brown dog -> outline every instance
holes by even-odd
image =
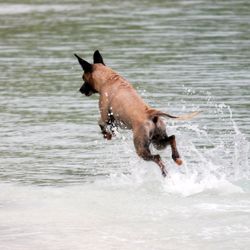
[[[167,117],[182,120],[189,119],[198,114],[200,112],[195,112],[185,115],[179,117],[170,115],[152,108],[145,103],[128,81],[110,68],[105,65],[102,57],[98,50],[93,55],[94,62],[92,65],[75,54],[84,72],[83,76],[82,76],[84,83],[80,89],[81,93],[89,96],[95,93],[100,93],[99,106],[101,116],[99,123],[102,133],[106,139],[111,140],[113,133],[113,127],[119,127],[128,129],[132,129],[134,144],[137,154],[145,160],[154,162],[159,166],[164,177],[168,174],[159,154],[152,155],[149,148],[151,142],[155,148],[159,150],[165,149],[169,144],[171,147],[173,160],[179,165],[183,164],[176,146],[175,136],[173,135],[169,137],[166,132],[166,127],[162,117]]]

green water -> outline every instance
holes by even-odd
[[[83,97],[77,92],[82,83],[81,76],[82,72],[72,53],[78,53],[87,60],[91,61],[94,49],[99,49],[103,54],[106,64],[115,69],[132,82],[142,96],[153,106],[174,114],[200,109],[204,111],[200,119],[193,122],[208,133],[212,143],[203,138],[197,140],[197,146],[211,148],[223,142],[230,152],[234,150],[231,146],[235,143],[235,138],[231,138],[235,133],[229,109],[233,111],[233,119],[244,138],[249,138],[250,106],[250,72],[250,20],[249,16],[250,4],[246,1],[220,1],[214,2],[198,1],[57,1],[52,3],[43,1],[12,2],[0,3],[0,67],[1,71],[0,86],[0,108],[1,116],[0,131],[1,141],[0,145],[1,163],[0,178],[5,181],[14,180],[26,182],[32,180],[39,182],[53,176],[52,181],[66,182],[64,174],[71,176],[73,180],[80,174],[80,179],[99,168],[106,174],[111,172],[105,165],[117,169],[115,161],[108,156],[113,150],[113,145],[105,144],[102,140],[96,123],[99,115],[97,107],[97,96],[89,98]],[[127,155],[120,158],[120,165],[127,166]],[[198,138],[190,133],[190,136],[194,141]],[[231,165],[231,159],[225,163]]]
[[[232,1],[115,1],[81,0],[71,1],[0,1],[0,206],[0,250],[87,249],[156,250],[193,249],[249,249],[250,173],[249,163],[250,147],[250,2],[246,0]],[[183,167],[177,169],[171,158],[170,149],[161,153],[170,175],[164,181],[157,167],[152,163],[145,162],[137,157],[132,142],[132,133],[120,131],[112,141],[104,141],[97,125],[99,115],[97,95],[89,98],[81,95],[78,90],[82,84],[82,71],[73,54],[77,54],[91,62],[93,53],[97,49],[101,50],[105,63],[130,81],[144,99],[152,106],[175,115],[197,110],[204,111],[196,119],[186,122],[167,121],[167,133],[176,135],[178,148],[184,162]]]

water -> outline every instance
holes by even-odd
[[[250,22],[248,1],[128,1],[56,1],[37,1],[14,1],[0,3],[0,182],[0,248],[4,250],[43,249],[192,249],[250,249],[250,170],[249,166],[250,136],[250,73]],[[169,178],[163,179],[158,168],[153,164],[139,159],[134,152],[131,132],[120,131],[112,141],[104,141],[97,125],[98,116],[98,96],[87,98],[77,93],[81,83],[81,69],[73,55],[75,52],[90,61],[95,48],[101,51],[107,64],[131,81],[146,101],[155,107],[176,115],[195,110],[203,110],[202,114],[194,120],[186,122],[176,122],[168,120],[167,133],[176,135],[179,150],[185,163],[180,169],[172,162],[169,148],[162,155],[170,173]]]

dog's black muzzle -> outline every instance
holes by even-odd
[[[89,96],[93,94],[94,92],[95,94],[95,92],[88,83],[84,83],[79,90],[81,93],[87,95],[85,96]]]

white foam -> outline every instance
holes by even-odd
[[[165,191],[169,193],[178,194],[182,195],[183,196],[189,196],[202,193],[213,193],[219,195],[225,195],[235,193],[243,193],[243,192],[242,188],[234,184],[223,178],[218,178],[215,176],[211,175],[201,180],[200,181],[197,175],[188,176],[177,173],[174,173],[165,181],[163,186]]]
[[[225,176],[217,176],[211,173],[202,174],[195,172],[188,173],[179,168],[174,167],[170,169],[167,177],[163,178],[160,171],[156,165],[149,163],[138,161],[131,170],[129,174],[113,174],[103,180],[96,181],[97,185],[108,188],[136,190],[148,190],[148,192],[158,194],[158,193],[172,195],[176,195],[186,197],[199,194],[226,195],[237,193],[244,193],[243,188],[236,183],[228,180]]]

